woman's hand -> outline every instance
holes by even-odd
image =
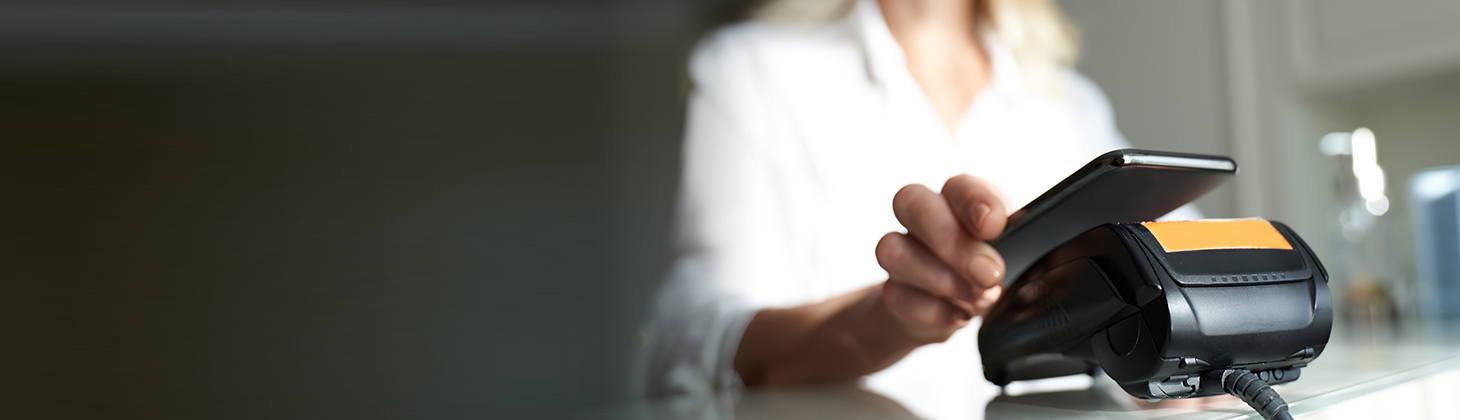
[[[876,246],[876,257],[891,278],[885,283],[819,302],[788,308],[765,309],[757,313],[743,332],[733,363],[745,385],[806,383],[846,381],[884,369],[924,344],[943,341],[988,309],[998,296],[1005,269],[1003,259],[986,241],[997,236],[1005,226],[1007,213],[1000,195],[989,183],[971,176],[961,175],[948,180],[939,194],[917,184],[904,187],[892,200],[895,215],[909,233],[888,233]]]
[[[1000,234],[1005,226],[1008,214],[998,192],[990,183],[969,175],[959,175],[948,180],[938,194],[921,185],[910,185],[901,189],[893,198],[894,213],[908,233],[889,233],[877,244],[876,253],[879,264],[890,274],[880,297],[886,308],[907,330],[914,339],[927,343],[944,341],[957,330],[967,325],[973,317],[982,315],[1000,295],[1005,266],[1003,259],[987,242]]]

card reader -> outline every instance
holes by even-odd
[[[1268,418],[1287,418],[1286,405],[1267,385],[1297,380],[1301,369],[1323,352],[1332,328],[1332,306],[1324,268],[1304,241],[1284,224],[1254,218],[1102,224],[1049,251],[1016,279],[986,314],[978,338],[986,378],[997,384],[1103,370],[1130,395],[1146,399],[1191,398],[1231,393],[1242,398]]]

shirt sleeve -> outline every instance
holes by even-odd
[[[1097,85],[1080,73],[1071,71],[1068,80],[1068,86],[1077,113],[1083,120],[1081,124],[1089,134],[1090,156],[1093,157],[1108,151],[1132,147],[1119,130],[1116,124],[1111,104],[1107,97]],[[1188,203],[1157,219],[1160,220],[1196,220],[1204,217],[1201,211],[1192,203]]]
[[[732,363],[744,329],[758,310],[779,303],[774,296],[778,288],[795,287],[788,262],[788,206],[772,147],[767,142],[767,114],[763,83],[756,79],[754,56],[733,41],[734,34],[721,30],[697,46],[690,62],[691,90],[687,108],[682,175],[676,221],[675,258],[670,274],[654,298],[653,314],[640,331],[643,337],[635,368],[635,386],[646,396],[686,393],[707,393],[743,387]]]

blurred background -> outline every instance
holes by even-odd
[[[432,0],[110,1],[0,1],[0,268],[0,406],[12,418],[474,418],[569,409],[624,400],[633,333],[669,263],[669,230],[678,174],[687,53],[709,26],[732,18],[754,2],[721,0],[511,1]],[[1426,168],[1460,164],[1460,4],[1443,1],[1284,0],[1060,1],[1085,36],[1080,69],[1107,91],[1124,135],[1139,148],[1232,155],[1243,168],[1235,182],[1198,202],[1209,217],[1260,216],[1289,223],[1318,250],[1334,275],[1335,300],[1348,325],[1393,329],[1445,314],[1446,303],[1423,299],[1457,283],[1454,199],[1460,175],[1436,169],[1413,198],[1410,178]],[[1371,164],[1382,168],[1376,194]]]

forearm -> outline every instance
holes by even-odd
[[[763,310],[756,314],[744,332],[734,360],[734,367],[747,385],[809,383],[847,381],[884,369],[927,341],[914,338],[888,310],[881,298],[883,286],[879,284],[821,302],[789,308]]]

